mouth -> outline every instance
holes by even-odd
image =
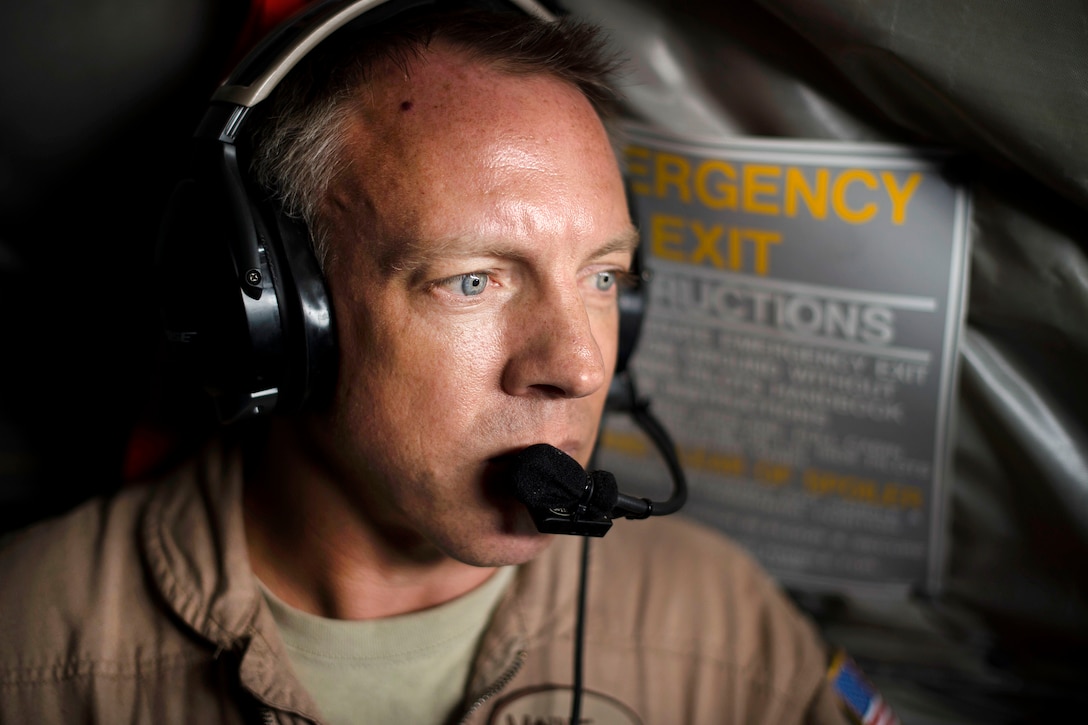
[[[518,463],[518,455],[529,446],[529,444],[510,449],[485,460],[482,477],[485,495],[495,503],[507,505],[512,502],[522,505],[515,496],[513,476],[514,468]],[[574,458],[576,453],[581,447],[579,442],[568,440],[554,446]]]
[[[494,456],[486,460],[483,467],[482,478],[484,493],[488,500],[498,505],[508,506],[512,502],[517,503],[514,493],[512,475],[516,460],[517,451]]]
[[[502,516],[504,530],[508,532],[537,536],[539,532],[532,519],[528,507],[517,497],[514,473],[520,449],[488,458],[484,464],[481,478],[483,499]]]
[[[516,497],[514,475],[516,466],[520,465],[519,457],[526,449],[539,444],[546,444],[561,451],[581,464],[586,464],[580,459],[587,449],[586,439],[569,433],[569,425],[566,435],[552,436],[543,433],[528,441],[520,440],[511,446],[498,449],[491,457],[484,459],[482,473],[483,494],[489,502],[496,506],[507,507],[514,505],[520,509],[525,505]]]

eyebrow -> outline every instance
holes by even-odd
[[[413,272],[438,259],[462,257],[499,257],[522,260],[527,257],[522,249],[500,244],[491,244],[461,249],[465,246],[466,238],[455,237],[447,240],[403,240],[398,243],[390,244],[381,258],[380,263],[383,269],[390,272]],[[618,235],[610,239],[588,255],[589,260],[599,259],[613,253],[622,252],[634,253],[640,241],[639,232],[634,226],[630,226]]]
[[[641,237],[637,228],[633,226],[629,226],[624,232],[610,240],[593,254],[590,258],[599,258],[615,252],[627,252],[634,253],[640,242]]]

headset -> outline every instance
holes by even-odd
[[[302,58],[339,30],[376,24],[412,8],[441,5],[445,0],[329,0],[310,4],[283,23],[250,52],[215,91],[192,138],[191,170],[171,194],[159,233],[154,264],[164,336],[167,375],[179,375],[210,394],[219,422],[226,424],[274,412],[296,412],[329,399],[337,375],[337,347],[332,303],[305,226],[284,213],[247,174],[253,111]],[[626,394],[622,381],[641,330],[645,300],[645,275],[636,255],[635,281],[620,290],[620,339],[615,384],[608,399],[621,407]],[[475,4],[507,8],[552,22],[560,13],[531,0],[478,0]]]

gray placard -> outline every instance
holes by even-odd
[[[752,139],[683,139],[631,124],[623,157],[635,200],[646,266],[652,275],[646,320],[631,368],[640,392],[675,440],[690,487],[685,513],[719,528],[744,545],[779,579],[795,588],[903,595],[912,590],[939,591],[943,559],[950,418],[965,294],[969,194],[954,178],[954,159],[940,152],[885,145]],[[646,438],[623,416],[607,417],[598,464],[616,473],[624,490],[659,497],[666,470]]]

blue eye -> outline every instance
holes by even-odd
[[[614,271],[604,271],[596,274],[596,286],[599,291],[608,291],[615,285],[617,276]]]
[[[481,294],[487,286],[489,280],[487,274],[477,273],[470,273],[459,276],[461,292],[466,296],[475,296]]]

